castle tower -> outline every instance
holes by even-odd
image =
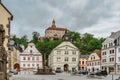
[[[52,25],[51,27],[53,28],[56,28],[55,21],[53,18]]]

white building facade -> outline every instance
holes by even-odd
[[[71,70],[76,68],[78,71],[78,66],[80,53],[79,49],[70,42],[69,41],[65,41],[63,42],[55,48],[54,48],[49,56],[49,66],[54,70],[56,70],[58,68],[62,70],[63,71],[71,71]]]
[[[91,53],[87,61],[87,69],[89,72],[93,72],[99,70],[101,70],[101,56],[100,58],[101,54],[101,51],[100,50],[96,50],[92,53]]]
[[[116,75],[116,73],[120,73],[120,31],[116,32],[112,32],[110,36],[102,43],[102,48],[101,61],[102,69],[106,69],[108,73],[114,72]]]
[[[34,44],[33,43],[29,43],[27,48],[21,53],[20,54],[20,68],[24,70],[35,70],[39,67],[40,68],[42,68],[42,56],[40,52],[36,49]]]

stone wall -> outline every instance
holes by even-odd
[[[0,72],[0,80],[3,80],[3,72]]]

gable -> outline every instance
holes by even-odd
[[[34,44],[33,46],[32,44],[32,48],[29,44],[31,43],[29,43],[27,47],[23,52],[24,53],[29,53],[27,54],[31,53],[32,50],[32,54],[36,53],[41,54],[37,49]]]
[[[13,17],[13,16],[5,6],[1,3],[0,4],[0,12],[1,16],[0,17],[4,16],[2,17],[9,17],[12,21]]]
[[[91,53],[88,59],[88,61],[91,61],[100,59],[100,58],[96,53],[92,53],[92,55]]]
[[[60,49],[58,50],[64,50],[62,49],[66,50],[64,49],[71,50],[78,50],[78,48],[68,45],[63,45],[65,46],[61,46],[54,49],[56,50]]]
[[[75,49],[80,50],[70,42],[69,41],[65,41],[63,42],[55,48],[53,49],[66,49],[66,47],[69,49]]]
[[[101,44],[104,44],[110,42],[114,42],[114,39],[112,38],[108,38]]]

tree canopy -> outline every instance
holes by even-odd
[[[103,38],[95,38],[93,35],[89,34],[88,33],[81,36],[81,34],[77,32],[69,32],[67,33],[69,37],[71,42],[77,47],[80,49],[81,54],[89,54],[95,50],[96,49],[100,49],[101,51],[102,44],[105,39]],[[43,54],[45,53],[47,56],[48,58],[48,56],[54,48],[62,42],[62,40],[51,40],[47,38],[44,38],[43,41],[40,41],[38,40],[40,35],[38,32],[33,32],[32,35],[33,33],[33,37],[31,41],[29,42],[33,42],[36,46],[37,49]],[[28,40],[26,35],[21,38],[19,38],[15,36],[11,39],[13,40],[17,43],[22,44],[25,46],[26,49],[28,42],[27,42]]]

